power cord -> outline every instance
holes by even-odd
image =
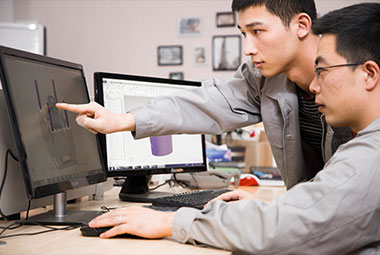
[[[184,182],[181,181],[176,178],[176,174],[174,173],[171,180],[173,180],[174,183],[182,187],[183,188],[189,188],[189,185],[188,185]],[[193,173],[191,173],[192,178],[194,178]]]
[[[173,180],[171,179],[166,180],[164,183],[158,185],[155,187],[149,189],[149,191],[152,191],[158,189],[158,188],[163,186],[167,184],[169,184],[170,188],[173,184],[172,185]]]
[[[81,226],[80,224],[72,226],[62,227],[56,227],[48,226],[37,223],[32,222],[28,222],[29,225],[37,225],[48,229],[46,230],[29,233],[25,233],[6,235],[2,235],[8,230],[13,230],[21,227],[25,224],[29,217],[29,213],[31,206],[31,199],[29,199],[28,202],[28,208],[27,208],[25,221],[22,223],[15,222],[10,224],[9,225],[4,227],[0,226],[0,239],[8,238],[12,237],[21,236],[28,236],[35,235],[61,230],[70,230],[78,228]],[[5,157],[5,162],[3,179],[0,186],[0,201],[1,199],[2,192],[5,186],[5,182],[7,175],[8,166],[8,162],[9,154],[15,161],[19,162],[19,161],[15,155],[8,149],[7,149]],[[2,212],[0,207],[0,214],[5,220],[9,221],[8,217]]]
[[[16,223],[11,223],[11,224],[5,227],[0,227],[2,230],[0,233],[0,239],[8,238],[12,237],[21,236],[29,236],[41,234],[55,231],[62,230],[72,230],[80,227],[81,225],[78,224],[78,225],[62,227],[53,227],[40,224],[36,223],[29,222],[28,224],[31,225],[29,224],[37,225],[42,227],[47,228],[47,230],[39,231],[38,232],[26,233],[15,234],[7,235],[3,235],[4,232],[8,230],[13,230],[18,228],[24,225],[24,223],[20,224],[15,222]]]
[[[7,176],[8,162],[8,156],[11,155],[11,156],[15,161],[19,162],[19,161],[15,155],[8,149],[7,149],[5,157],[5,160],[4,173],[2,182],[0,186],[0,199],[1,201],[1,197],[3,189],[5,185],[5,181]],[[8,221],[9,220],[7,216],[1,211],[1,207],[0,209],[0,215],[5,219]]]
[[[36,232],[26,233],[15,234],[7,235],[3,235],[5,231],[9,230],[13,230],[21,227],[26,224],[28,217],[30,206],[30,200],[29,199],[29,203],[26,218],[22,223],[16,222],[12,223],[9,225],[5,227],[0,226],[1,231],[0,232],[0,239],[8,238],[12,237],[21,236],[29,236],[41,234],[56,231],[63,230],[68,231],[66,230],[71,230],[79,228],[83,224],[71,225],[73,226],[59,227],[54,227],[37,223],[35,222],[27,222],[28,225],[35,225],[47,228],[47,230],[40,231]],[[100,207],[103,212],[103,213],[108,212],[112,210],[117,208],[111,208],[106,206],[102,206]]]
[[[80,225],[76,226],[72,226],[60,228],[53,227],[49,226],[45,226],[40,224],[28,222],[28,224],[30,224],[39,225],[43,227],[48,228],[48,230],[41,231],[32,233],[23,233],[11,235],[7,235],[5,236],[3,235],[5,231],[9,230],[13,230],[18,228],[24,225],[26,223],[19,223],[15,222],[5,227],[0,226],[1,231],[0,232],[0,239],[18,236],[33,235],[35,235],[54,231],[59,230],[69,230],[74,229],[80,226]],[[10,151],[12,150],[7,149],[5,157],[5,162],[3,178],[0,187],[0,199],[1,201],[1,196],[4,188],[7,175],[9,155],[16,161],[19,162],[19,161],[15,155]],[[28,207],[26,213],[26,217],[25,221],[27,221],[29,216],[29,212],[31,207],[31,199],[29,199],[28,202]],[[8,217],[2,212],[0,207],[0,213],[1,217],[2,217],[8,221],[9,221]]]
[[[25,221],[27,221],[29,217],[29,213],[31,206],[31,199],[29,199],[28,202],[28,208],[27,208]]]
[[[175,187],[173,186],[177,185],[183,188],[189,188],[189,186],[185,183],[181,181],[179,181],[176,177],[176,173],[173,173],[171,178],[165,181],[164,183],[160,184],[155,187],[149,189],[149,191],[152,191],[158,189],[158,188],[163,186],[167,184],[168,184],[170,188]],[[197,181],[193,175],[193,173],[191,173],[192,178],[197,182]]]

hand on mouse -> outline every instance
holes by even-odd
[[[243,200],[248,199],[253,199],[254,197],[254,195],[248,192],[241,190],[238,190],[240,189],[225,193],[209,201],[204,207],[205,207],[212,202],[216,200],[220,200],[228,202],[233,201]]]
[[[172,234],[172,222],[176,212],[162,212],[139,206],[133,206],[129,207],[122,207],[101,215],[92,220],[89,224],[90,227],[95,228],[111,226],[114,227],[100,235],[101,238],[108,238],[125,233],[148,238],[161,238],[173,235]]]

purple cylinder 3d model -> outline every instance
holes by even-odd
[[[170,154],[173,150],[172,140],[172,136],[171,135],[168,135],[164,136],[150,137],[151,149],[153,155],[156,156],[165,156]]]

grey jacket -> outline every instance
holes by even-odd
[[[268,139],[276,162],[287,188],[291,187],[314,176],[309,177],[312,168],[318,166],[319,171],[325,162],[316,162],[307,149],[301,145],[298,114],[298,100],[294,83],[290,82],[285,75],[279,75],[275,77],[263,79],[250,62],[241,65],[233,78],[221,83],[215,80],[208,80],[204,82],[202,88],[193,89],[186,91],[181,91],[178,95],[158,98],[142,108],[132,110],[136,123],[135,138],[178,133],[194,133],[217,134],[263,121]],[[351,131],[347,128],[333,130],[324,124],[325,128],[323,145],[324,161],[328,160],[339,145],[352,138]]]
[[[179,242],[197,242],[234,251],[236,253],[263,254],[379,254],[380,226],[380,117],[363,130],[359,132],[356,138],[339,147],[337,151],[312,181],[298,184],[277,199],[268,204],[254,199],[230,203],[219,201],[212,203],[202,211],[190,208],[182,208],[177,211],[173,224],[173,237]]]

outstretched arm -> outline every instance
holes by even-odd
[[[87,104],[75,105],[76,104],[58,103],[56,104],[57,108],[73,112],[78,113],[76,120],[79,125],[86,128],[95,134],[99,132],[106,134],[121,131],[134,131],[136,126],[134,117],[131,113],[121,114],[115,114],[109,111],[100,105],[94,102],[91,102]]]

